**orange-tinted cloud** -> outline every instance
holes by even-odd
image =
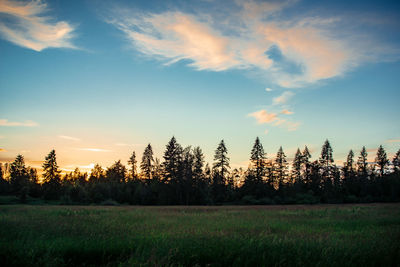
[[[118,9],[106,20],[124,32],[134,48],[146,55],[165,61],[165,64],[171,64],[181,60],[189,60],[187,64],[199,70],[223,71],[229,69],[245,69],[249,71],[253,71],[283,87],[289,88],[300,87],[326,79],[339,76],[367,60],[380,60],[379,55],[373,56],[369,48],[365,48],[364,40],[358,40],[353,34],[351,38],[342,34],[339,27],[332,27],[340,20],[335,18],[296,17],[291,16],[283,17],[278,15],[297,1],[258,2],[254,1],[235,1],[235,8],[230,11],[229,16],[222,19],[220,13],[213,12],[211,8],[203,13],[176,11],[170,11],[159,13],[142,13],[126,9]],[[272,48],[277,48],[282,54],[282,58],[299,68],[298,73],[284,67],[279,60],[269,56],[267,52]],[[397,54],[398,50],[384,49]],[[381,50],[377,48],[373,50],[379,54]]]
[[[0,148],[0,152],[7,152],[7,150],[2,148]]]
[[[4,20],[0,20],[0,36],[7,40],[20,46],[28,48],[36,51],[40,51],[49,47],[53,47],[76,48],[71,42],[73,35],[74,27],[65,21],[53,22],[54,21],[51,17],[43,15],[49,12],[48,11],[47,4],[41,1],[33,1],[29,2],[8,0],[0,0],[0,14],[6,14],[12,19]]]

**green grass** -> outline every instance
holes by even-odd
[[[2,266],[12,265],[49,266],[97,266],[101,265],[116,266],[302,266],[306,265],[321,266],[400,266],[400,204],[372,204],[367,205],[275,206],[167,207],[138,207],[126,206],[114,207],[92,206],[38,206],[16,205],[0,206],[0,261]]]

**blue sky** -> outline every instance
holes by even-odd
[[[373,160],[378,145],[383,144],[390,157],[400,148],[399,100],[400,92],[400,34],[400,7],[398,3],[386,1],[279,1],[47,1],[35,2],[0,0],[0,161],[10,161],[21,152],[30,164],[37,167],[51,149],[56,149],[60,165],[66,170],[79,166],[84,169],[97,163],[107,167],[119,158],[126,162],[133,149],[140,155],[149,141],[160,159],[167,143],[173,134],[182,145],[201,145],[209,163],[220,140],[225,139],[233,167],[246,166],[250,150],[256,136],[260,137],[269,158],[273,158],[281,144],[290,159],[298,147],[310,146],[314,160],[319,156],[321,146],[327,137],[331,142],[336,160],[340,165],[350,148],[358,152],[364,144]]]

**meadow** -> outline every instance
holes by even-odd
[[[90,206],[24,205],[0,205],[0,258],[1,266],[175,266],[362,266],[400,266],[400,204],[358,204],[356,205],[330,205],[248,206]]]

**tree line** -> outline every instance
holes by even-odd
[[[231,169],[226,145],[223,139],[215,151],[213,164],[205,164],[204,155],[200,147],[182,147],[173,136],[166,146],[162,162],[154,156],[151,144],[147,146],[139,163],[134,150],[128,161],[128,167],[123,165],[120,160],[105,169],[97,163],[89,174],[83,173],[77,168],[72,172],[62,175],[56,160],[56,153],[54,149],[45,157],[42,177],[40,181],[36,169],[26,166],[22,155],[18,155],[12,164],[0,165],[0,194],[6,195],[15,194],[22,203],[32,198],[41,198],[45,200],[55,200],[65,204],[87,204],[91,203],[104,204],[173,205],[259,204],[293,204],[375,202],[389,202],[400,201],[400,149],[390,162],[382,145],[377,150],[375,162],[369,164],[367,150],[363,146],[357,158],[351,149],[343,166],[338,166],[334,163],[333,150],[328,139],[324,142],[318,160],[311,161],[311,154],[306,145],[303,150],[297,149],[291,167],[281,146],[274,158],[268,159],[261,142],[257,136],[250,153],[250,163],[247,169],[239,168]]]

